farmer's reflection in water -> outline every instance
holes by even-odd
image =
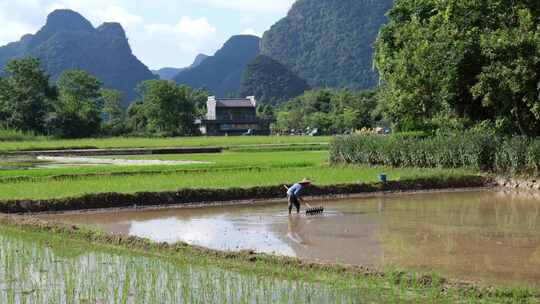
[[[301,216],[297,215],[288,215],[288,232],[287,237],[294,242],[301,245],[309,245],[309,240],[306,236],[304,232],[304,227],[309,221]]]

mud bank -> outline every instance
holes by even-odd
[[[357,265],[343,265],[339,264],[310,262],[295,258],[278,256],[250,251],[228,252],[208,249],[183,243],[170,244],[153,242],[147,239],[132,236],[110,235],[76,226],[50,222],[26,216],[0,215],[0,225],[33,232],[53,233],[66,236],[71,239],[140,252],[146,254],[172,258],[188,256],[198,258],[205,258],[234,267],[246,267],[285,268],[290,272],[296,273],[301,272],[327,272],[361,278],[385,281],[392,285],[403,287],[411,287],[432,288],[437,290],[442,294],[457,292],[464,295],[480,299],[487,297],[495,297],[502,300],[513,300],[516,296],[515,291],[511,289],[499,288],[488,286],[482,286],[474,282],[454,280],[448,280],[435,275],[413,273],[395,270],[391,272],[385,272]],[[536,301],[540,296],[537,292],[530,290],[520,290],[519,299],[527,301]]]
[[[506,177],[497,177],[493,179],[495,183],[498,186],[506,188],[519,189],[536,190],[540,190],[540,180],[536,179],[528,178]]]
[[[131,194],[111,193],[90,194],[78,197],[41,200],[14,200],[0,201],[0,213],[31,213],[69,211],[115,208],[161,206],[167,206],[198,203],[199,204],[214,204],[220,202],[255,200],[264,200],[280,198],[284,196],[283,185],[246,188],[208,189],[183,189],[173,192],[143,192]],[[398,181],[393,181],[385,183],[357,184],[347,184],[310,187],[305,195],[312,196],[342,196],[367,193],[449,189],[458,188],[473,188],[493,185],[492,179],[481,176],[465,176],[461,177],[426,178]]]

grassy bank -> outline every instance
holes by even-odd
[[[318,143],[328,143],[331,139],[327,137],[289,136],[244,136],[242,137],[191,137],[169,138],[128,138],[124,137],[108,138],[84,139],[65,140],[43,139],[20,141],[3,141],[0,146],[0,152],[39,150],[83,149],[133,148],[183,147],[203,147],[218,146],[223,147],[253,145],[299,144]]]
[[[360,267],[333,266],[302,262],[296,259],[244,252],[238,253],[224,253],[181,244],[170,245],[153,243],[149,241],[133,237],[108,236],[98,232],[26,219],[1,218],[0,232],[4,258],[0,260],[7,262],[11,269],[20,272],[21,276],[7,281],[10,287],[19,287],[26,273],[34,267],[40,268],[41,277],[48,279],[35,281],[34,285],[25,283],[36,288],[31,292],[24,294],[29,300],[39,294],[43,298],[53,289],[52,299],[68,297],[75,301],[84,297],[92,304],[98,298],[106,301],[128,295],[138,303],[157,295],[177,300],[172,302],[196,302],[251,303],[255,298],[257,303],[320,303],[324,302],[341,303],[373,302],[490,303],[534,303],[537,299],[533,292],[525,289],[482,289],[469,284],[447,281],[436,275],[425,276],[410,274],[395,270],[376,272]],[[44,288],[37,284],[53,284],[60,281],[62,288]],[[95,265],[89,269],[88,263]],[[179,277],[176,272],[184,272]]]

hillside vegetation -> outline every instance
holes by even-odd
[[[288,15],[277,23],[268,31],[264,34],[262,42],[262,53],[282,63],[308,82],[311,87],[363,89],[377,86],[377,75],[373,68],[372,60],[373,50],[372,45],[375,41],[380,28],[386,21],[385,13],[392,7],[393,0],[299,0],[293,6]]]
[[[259,55],[255,60],[248,65],[242,79],[240,91],[240,96],[256,96],[257,100],[265,104],[270,104],[275,105],[300,95],[310,88],[306,82],[280,63],[265,55]]]
[[[260,40],[257,36],[241,35],[231,37],[218,52],[214,55],[206,58],[196,67],[180,72],[174,79],[177,83],[200,89],[207,89],[211,95],[215,95],[220,97],[238,94],[240,87],[240,82],[246,66],[250,62],[260,53]]]

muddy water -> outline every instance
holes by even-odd
[[[202,164],[211,164],[211,162],[195,161],[172,160],[168,161],[164,160],[151,160],[153,159],[135,160],[123,159],[122,156],[116,157],[66,157],[44,156],[39,156],[35,157],[31,156],[4,156],[0,155],[0,171],[5,170],[20,170],[35,169],[58,168],[72,167],[95,166],[109,165],[126,166],[150,166],[155,165],[172,166],[179,165]]]
[[[525,284],[540,288],[540,194],[487,191],[482,191],[383,196],[367,198],[314,202],[313,205],[323,204],[327,210],[323,216],[287,215],[285,203],[267,205],[143,211],[127,211],[103,214],[68,214],[51,216],[62,221],[97,226],[111,233],[120,233],[149,238],[158,241],[174,242],[182,241],[215,249],[226,250],[253,249],[257,251],[298,257],[310,260],[364,265],[381,268],[395,267],[424,272],[436,272],[448,277],[503,285]]]

